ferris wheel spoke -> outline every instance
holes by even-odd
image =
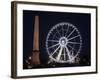
[[[75,36],[71,38],[67,39],[69,40],[76,39],[74,38],[80,37],[80,35],[76,35],[78,36]]]
[[[55,38],[59,39],[59,37],[55,36]]]
[[[71,48],[72,50],[70,52],[74,50],[76,53],[77,51],[77,50],[68,44],[67,46]],[[72,55],[74,54],[73,52]]]
[[[74,51],[73,53],[74,48],[72,48],[71,52],[70,50],[71,54],[71,59],[74,55]]]
[[[70,52],[68,48],[66,46],[65,48],[66,50],[68,55],[69,61],[71,59]]]
[[[75,50],[73,47],[68,44],[66,45],[71,48],[73,50],[74,49]]]
[[[64,30],[62,25],[62,36],[64,36]]]
[[[55,42],[60,42],[57,40],[48,40],[46,41]]]
[[[65,49],[64,47],[64,60],[66,60],[66,56]]]
[[[61,48],[58,55],[57,55],[56,59],[59,61],[62,53],[63,47],[61,47]]]
[[[57,31],[55,34],[55,35],[53,34],[51,35],[54,35],[53,39],[54,38],[60,39],[59,38],[61,37],[59,36],[60,37],[56,36],[57,35]]]
[[[69,29],[69,25],[66,26],[68,26],[66,31],[65,35],[66,37]]]
[[[56,49],[57,50],[53,50],[55,51],[49,56],[51,56],[57,52],[60,47],[59,45]]]
[[[56,29],[57,33],[58,31],[59,37],[61,37],[61,35],[57,28]]]
[[[82,43],[74,42],[69,42],[67,43],[74,44],[80,44]]]
[[[71,36],[71,34],[77,29],[75,28],[74,28],[67,37],[67,38]]]
[[[56,44],[49,47],[47,48],[49,49],[59,45],[59,43]]]

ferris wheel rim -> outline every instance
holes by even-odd
[[[47,52],[50,58],[57,62],[61,62],[59,61],[58,61],[54,58],[50,56],[51,54],[48,49],[48,45],[47,47],[48,43],[48,40],[51,33],[54,29],[61,25],[69,25],[73,28],[75,28],[75,29],[78,33],[79,35],[80,33],[76,27],[76,26],[73,25],[73,24],[66,22],[62,22],[60,23],[59,23],[53,26],[53,29],[52,27],[48,34],[46,40],[46,46]],[[78,50],[76,55],[71,59],[73,59],[80,53],[82,44],[82,37],[80,35],[80,45],[79,50]],[[70,61],[68,60],[66,61],[60,61],[63,63],[68,63]],[[59,43],[58,45],[60,45]],[[77,37],[77,36],[76,35],[76,37]]]

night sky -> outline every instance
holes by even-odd
[[[91,47],[90,49],[91,43],[90,45],[91,41],[91,36],[90,32],[91,28],[90,26],[91,22],[90,21],[91,15],[86,13],[75,13],[59,12],[50,12],[36,11],[32,11],[24,10],[23,13],[23,56],[24,54],[23,59],[23,65],[25,65],[25,61],[27,58],[27,57],[32,55],[33,42],[33,38],[34,24],[34,19],[36,15],[38,15],[40,19],[38,20],[40,21],[39,26],[40,24],[39,29],[40,27],[39,32],[40,30],[39,35],[39,42],[40,54],[40,58],[41,64],[45,64],[47,62],[48,58],[48,54],[46,50],[46,45],[45,47],[46,43],[44,42],[46,42],[46,38],[49,31],[53,26],[61,22],[66,22],[71,23],[76,26],[78,30],[79,30],[82,37],[82,51],[81,49],[80,54],[81,62],[82,66],[88,66],[92,63],[90,61],[92,60],[90,59],[91,53]]]

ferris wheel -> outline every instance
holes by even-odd
[[[59,23],[53,26],[49,32],[46,39],[46,49],[49,56],[50,60],[60,63],[75,63],[75,60],[79,54],[81,50],[82,44],[82,38],[80,33],[78,29],[73,24],[65,22],[60,22],[62,23]]]

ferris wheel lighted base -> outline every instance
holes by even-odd
[[[48,62],[53,61],[60,63],[75,63],[77,61],[78,55],[80,52],[82,44],[82,40],[81,35],[77,28],[73,25],[69,23],[65,22],[61,22],[63,23],[60,23],[54,26],[53,27],[49,32],[47,36],[46,43],[46,48],[49,55],[50,61]]]

